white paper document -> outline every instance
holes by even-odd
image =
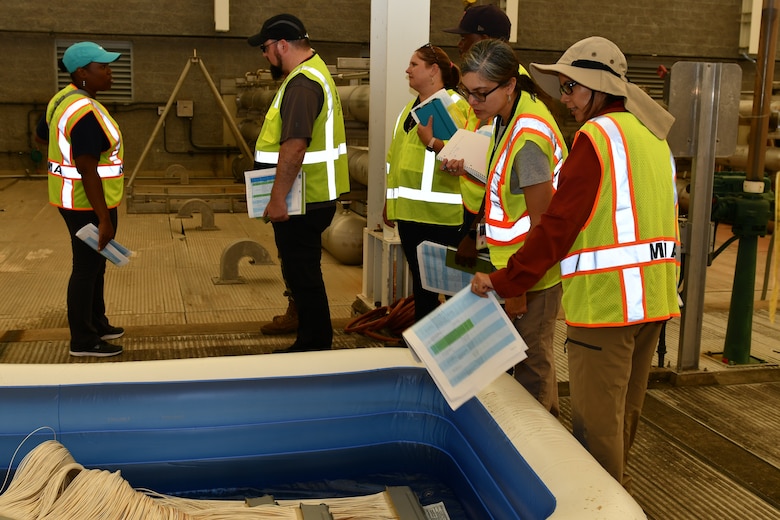
[[[421,282],[424,289],[441,294],[454,295],[463,288],[469,286],[474,274],[458,269],[449,267],[446,262],[447,250],[446,246],[423,240],[417,247],[418,262],[420,267]]]
[[[464,169],[469,175],[484,185],[487,179],[488,155],[487,156],[491,138],[489,134],[485,134],[481,132],[475,132],[463,129],[458,129],[437,155],[437,159],[441,161],[446,160],[464,160]]]
[[[103,256],[113,263],[118,266],[123,266],[129,263],[130,256],[132,256],[132,252],[114,240],[111,240],[104,249],[98,252]],[[98,240],[99,236],[98,229],[94,224],[91,223],[86,225],[76,232],[76,236],[86,243],[89,246],[96,251],[98,250]]]
[[[245,171],[245,180],[247,209],[250,218],[262,218],[269,201],[276,174],[275,168]],[[300,215],[305,213],[305,190],[303,180],[303,172],[300,170],[287,197],[288,215]]]
[[[488,293],[488,298],[482,298],[472,293],[470,287],[466,287],[407,330],[402,333],[404,340],[423,363],[434,381],[452,409],[456,409],[483,389],[508,369],[526,358],[527,346],[509,319],[493,293]]]

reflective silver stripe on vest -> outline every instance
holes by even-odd
[[[436,153],[426,150],[420,189],[403,186],[387,189],[387,199],[396,199],[401,198],[418,201],[424,201],[443,204],[449,204],[462,205],[462,198],[460,193],[437,192],[432,189],[435,172]]]
[[[324,90],[327,104],[327,115],[325,125],[325,149],[318,151],[306,151],[302,164],[320,164],[326,164],[329,199],[334,200],[339,196],[336,186],[336,170],[335,161],[347,153],[346,142],[335,146],[334,111],[334,95],[329,84],[324,75],[314,68],[303,65],[295,74],[306,71],[317,77]],[[271,164],[278,164],[279,158],[278,152],[268,152],[256,151],[255,158],[256,162]],[[283,96],[277,96],[273,103],[278,111]]]
[[[499,194],[501,179],[506,180],[507,173],[511,174],[511,165],[507,164],[510,153],[510,143],[514,142],[518,135],[524,131],[534,131],[542,135],[551,142],[554,152],[554,159],[555,163],[553,179],[554,187],[557,187],[558,172],[562,164],[563,150],[558,141],[555,132],[544,122],[539,119],[531,117],[519,117],[513,125],[511,135],[506,139],[504,148],[496,163],[495,171],[503,172],[502,175],[491,175],[491,181],[489,191],[489,209],[486,221],[486,236],[493,242],[500,244],[512,243],[530,230],[531,224],[530,218],[527,213],[510,226],[503,226],[496,224],[504,221],[506,217]]]
[[[511,227],[501,227],[494,225],[486,225],[486,233],[489,239],[495,242],[504,243],[510,243],[514,240],[530,231],[531,223],[531,218],[527,214],[518,219]]]
[[[583,273],[603,271],[626,267],[632,267],[651,263],[658,260],[675,258],[676,253],[674,240],[662,240],[648,243],[640,243],[572,254],[561,261],[561,271],[563,276],[578,273]]]
[[[81,180],[82,177],[75,166],[70,166],[60,165],[50,161],[49,164],[49,172],[53,175],[62,177],[68,179]],[[102,178],[112,178],[121,176],[123,173],[123,169],[122,165],[99,165],[97,168],[98,175]]]
[[[73,208],[74,204],[73,198],[74,190],[74,181],[71,179],[63,179],[61,190],[61,201],[64,208]]]
[[[347,147],[345,142],[337,147],[328,150],[316,151],[306,151],[302,164],[317,164],[327,162],[334,162],[342,155],[347,153]],[[268,152],[256,151],[255,158],[258,162],[269,164],[278,164],[279,152]]]
[[[58,146],[62,159],[65,164],[71,165],[72,163],[71,145],[66,136],[66,131],[68,122],[73,115],[79,110],[90,104],[88,97],[84,97],[74,101],[64,110],[57,122],[57,132]]]

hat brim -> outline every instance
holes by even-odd
[[[456,34],[471,34],[466,30],[458,26],[459,27],[455,27],[444,29],[442,31],[447,33]]]
[[[674,121],[674,117],[637,85],[630,83],[624,79],[602,70],[587,69],[559,63],[548,65],[532,63],[530,67],[532,77],[545,92],[556,99],[560,99],[560,82],[557,75],[561,74],[592,90],[625,98],[625,109],[633,114],[659,139],[665,139]]]
[[[110,52],[106,51],[104,55],[101,59],[92,60],[99,63],[112,63],[119,59],[121,55],[121,53],[114,52]]]
[[[255,34],[247,39],[248,44],[253,47],[257,47],[261,45],[267,38],[263,37],[263,32]]]
[[[589,89],[623,97],[626,97],[626,81],[619,77],[604,71],[584,68],[561,64],[544,65],[533,63],[530,66],[532,77],[546,93],[555,98],[560,98],[560,82],[558,78],[559,73],[566,76]]]

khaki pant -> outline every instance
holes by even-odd
[[[549,411],[555,416],[559,416],[559,403],[554,354],[554,336],[557,317],[560,309],[562,292],[561,283],[550,288],[527,293],[527,311],[521,318],[514,321],[516,328],[528,346],[527,358],[514,367],[514,378]]]
[[[628,490],[630,486],[630,477],[625,473],[628,453],[633,443],[646,392],[650,368],[662,327],[662,321],[619,327],[587,328],[568,326],[567,336],[573,433],[578,440],[611,475]]]

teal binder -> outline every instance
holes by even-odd
[[[455,122],[442,101],[437,98],[433,98],[424,103],[412,109],[416,119],[420,124],[427,125],[430,117],[433,116],[433,136],[438,139],[445,141],[450,139],[454,134],[458,128]]]

